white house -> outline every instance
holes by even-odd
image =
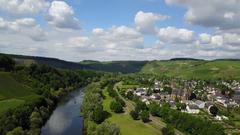
[[[225,107],[227,107],[228,99],[222,96],[217,96],[216,99],[216,101]]]
[[[196,100],[195,103],[200,109],[203,109],[205,106],[205,102],[200,100]]]
[[[187,105],[186,110],[187,108],[187,113],[196,114],[198,114],[200,111],[197,105],[193,104],[189,104],[191,105]]]

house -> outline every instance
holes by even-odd
[[[150,104],[149,97],[144,96],[143,98],[142,96],[142,102],[143,102],[147,105],[149,105]]]
[[[176,102],[172,100],[168,101],[168,102],[171,107],[171,108],[176,109]]]
[[[195,103],[200,109],[203,109],[205,106],[205,102],[200,100],[196,100]]]
[[[189,104],[188,106],[187,104],[186,110],[187,108],[187,113],[194,114],[198,114],[200,111],[197,105],[193,104]]]
[[[227,107],[229,102],[227,98],[223,96],[216,96],[216,98],[215,98],[217,102],[225,107]]]
[[[159,94],[155,93],[151,95],[150,98],[154,100],[160,100],[161,98],[161,96]]]
[[[138,96],[146,95],[146,90],[143,88],[137,88],[137,90],[133,93]]]

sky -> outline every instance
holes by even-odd
[[[234,58],[240,58],[240,0],[210,0],[206,1],[200,0],[0,0],[0,52],[3,53],[50,57],[53,57],[70,61],[93,60],[107,61],[114,60],[161,60],[182,57],[205,59]]]

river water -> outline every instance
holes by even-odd
[[[41,131],[41,135],[82,135],[83,133],[83,119],[84,118],[80,117],[80,108],[83,98],[84,94],[83,89],[79,89],[75,91],[70,93],[68,96],[64,97],[61,101],[57,106],[57,107],[52,114],[46,124],[42,127]]]

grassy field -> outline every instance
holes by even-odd
[[[104,109],[105,110],[111,113],[111,117],[108,118],[107,121],[117,124],[120,128],[122,135],[161,135],[161,131],[151,126],[149,125],[151,124],[145,124],[141,121],[140,120],[136,121],[132,119],[130,115],[128,113],[130,112],[126,106],[125,113],[118,114],[111,112],[110,107],[110,103],[112,100],[112,99],[105,90],[104,93],[104,94],[106,97],[103,103]]]
[[[17,107],[25,102],[24,97],[34,95],[33,90],[29,87],[23,85],[16,81],[11,75],[11,73],[4,72],[0,72],[0,113],[1,113],[11,108]]]
[[[0,101],[0,114],[8,110],[9,109],[14,108],[24,103],[25,103],[25,101],[20,99],[8,99]]]
[[[216,78],[235,79],[240,80],[240,61],[223,60],[209,61],[204,61],[184,60],[179,60],[177,61],[154,61],[150,62],[143,67],[141,71],[141,73],[147,73],[160,75],[164,75],[172,77],[180,77],[188,79],[194,78],[201,79],[218,79]]]

